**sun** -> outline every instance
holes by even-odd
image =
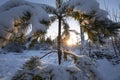
[[[67,40],[67,45],[71,46],[75,44],[74,43],[72,39],[68,39],[70,40]]]

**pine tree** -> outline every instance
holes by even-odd
[[[31,57],[33,58],[29,58],[31,59],[29,60],[25,63],[21,69],[22,70],[18,70],[16,74],[12,77],[12,80],[43,80],[40,74],[40,66],[41,68],[40,58],[38,57]]]
[[[61,54],[62,56],[61,47],[61,42],[62,44],[61,37],[62,39],[61,34],[61,26],[64,25],[65,19],[66,18],[69,16],[73,18],[79,22],[80,26],[81,34],[80,33],[82,45],[84,45],[84,33],[85,31],[88,35],[88,37],[93,43],[97,44],[96,43],[104,44],[105,43],[105,39],[108,37],[110,37],[108,36],[113,34],[111,33],[110,32],[110,27],[109,23],[113,23],[106,17],[104,17],[104,21],[103,19],[102,21],[100,17],[102,16],[97,15],[95,15],[100,13],[98,12],[94,10],[93,10],[90,12],[88,14],[78,10],[74,10],[74,9],[76,6],[80,6],[80,2],[79,0],[75,0],[75,2],[76,5],[75,5],[69,2],[74,2],[73,0],[72,0],[64,2],[63,0],[56,0],[56,8],[50,7],[49,6],[43,7],[48,13],[53,14],[53,16],[51,16],[51,22],[54,22],[57,18],[58,20],[58,60],[59,62],[57,63],[61,64]],[[102,13],[108,13],[105,11],[100,9],[100,11],[104,12]],[[116,31],[118,27],[112,31],[114,32]],[[63,28],[66,29],[68,28]]]

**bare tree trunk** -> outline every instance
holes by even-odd
[[[117,37],[115,35],[114,39],[115,37],[115,45],[118,51],[117,56],[120,57],[120,52],[119,45],[118,41],[119,41]]]
[[[82,26],[80,26],[80,31],[81,43],[81,51],[84,47],[84,31]]]
[[[83,46],[84,44],[84,30],[82,26],[81,28],[81,42]]]
[[[61,20],[62,20],[61,16],[62,15],[58,16],[58,23],[59,21],[58,26],[58,46],[57,44],[58,50],[58,62],[60,66],[61,62],[62,53],[61,48]]]
[[[116,57],[118,57],[115,45],[113,36],[112,38],[112,43],[113,47]]]
[[[62,55],[61,44],[61,26],[62,22],[61,24],[62,18],[62,16],[60,12],[59,13],[59,8],[60,8],[63,1],[64,0],[56,0],[56,5],[58,12],[58,16],[57,14],[58,20],[58,35],[57,42],[58,56],[58,63],[60,66],[61,62]]]

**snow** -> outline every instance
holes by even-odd
[[[100,73],[96,70],[96,66],[93,60],[88,57],[84,55],[81,55],[79,59],[77,61],[76,66],[81,69],[84,74],[85,77],[86,75],[86,78],[90,77],[91,79],[91,80],[93,80],[93,77],[92,79],[91,77],[91,74],[94,75],[95,80],[102,80],[102,77]]]
[[[0,13],[4,12],[12,8],[23,5],[27,4],[27,2],[23,0],[10,0],[8,1],[2,5],[1,5],[0,9]]]
[[[109,13],[104,10],[101,9],[97,11],[96,16],[99,20],[105,20],[107,18],[108,14]]]
[[[72,6],[76,9],[74,10],[78,10],[82,13],[89,14],[93,11],[95,11],[99,10],[99,3],[95,0],[72,0],[68,1],[69,6]]]
[[[100,9],[99,3],[95,0],[69,0],[69,1],[63,4],[62,7],[64,7],[60,9],[62,9],[66,6],[71,7],[73,7],[74,11],[79,11],[80,13],[90,15],[95,13],[95,18],[96,16],[98,20],[103,20],[107,18],[108,13],[104,10]]]
[[[77,61],[76,65],[70,60],[66,61],[68,62],[63,62],[61,66],[56,65],[58,61],[57,60],[57,55],[55,52],[42,59],[42,64],[44,67],[45,68],[37,67],[38,73],[36,70],[35,73],[38,74],[39,72],[39,70],[45,71],[40,75],[43,75],[45,78],[50,77],[45,74],[49,74],[53,76],[53,80],[67,80],[78,79],[76,80],[83,79],[81,80],[87,79],[89,79],[85,77],[90,77],[91,75],[95,76],[95,80],[101,80],[102,77],[103,79],[104,80],[119,80],[120,78],[120,64],[114,65],[112,65],[109,61],[105,59],[97,60],[98,65],[99,66],[95,67],[94,63],[89,57],[83,56],[79,56],[79,58]],[[42,22],[42,21],[46,21],[49,22],[49,20],[50,20],[48,15],[44,9],[48,7],[46,6],[45,8],[45,5],[37,4],[22,0],[11,0],[1,6],[0,7],[0,32],[1,32],[0,36],[6,39],[9,39],[12,34],[11,35],[10,31],[14,31],[15,28],[14,23],[15,25],[15,21],[19,21],[22,17],[24,17],[27,12],[29,12],[31,16],[29,21],[28,19],[28,23],[32,26],[32,33],[38,32],[39,31],[46,32],[47,28]],[[0,80],[7,80],[11,79],[14,74],[21,68],[23,63],[24,63],[28,60],[33,56],[37,56],[39,57],[43,55],[49,51],[47,50],[41,50],[35,51],[31,50],[27,50],[22,53],[14,53],[0,54]],[[80,12],[80,13],[89,14],[90,14],[95,11],[96,12],[95,17],[96,17],[100,20],[105,20],[108,14],[107,12],[99,8],[99,4],[95,1],[97,0],[71,0],[64,5],[62,7],[68,6],[68,5],[75,8],[73,9],[76,10]],[[51,11],[55,13],[54,8],[50,7],[54,10],[53,11]],[[1,40],[0,40],[1,43],[3,41]],[[50,73],[48,72],[53,71]],[[85,75],[82,74],[85,73]],[[97,71],[96,69],[97,67]],[[64,78],[63,76],[64,74]]]
[[[103,60],[99,60],[97,61],[98,65],[98,71],[103,74],[100,75],[102,75],[104,80],[119,80],[120,78],[120,73],[119,75],[120,71],[120,64],[116,65],[111,65],[113,64],[106,59],[101,59]]]
[[[0,80],[9,80],[17,71],[18,70],[22,67],[22,64],[26,62],[28,60],[33,56],[37,56],[39,57],[43,55],[48,52],[49,52],[49,50],[47,51],[42,50],[34,51],[36,50],[31,50],[27,51],[27,50],[22,53],[14,53],[0,54]],[[50,54],[42,59],[42,65],[45,66],[45,67],[41,69],[40,67],[40,70],[44,70],[49,71],[53,70],[54,71],[50,74],[59,75],[59,79],[58,77],[54,77],[54,80],[60,80],[62,79],[61,75],[62,76],[60,73],[64,74],[65,76],[69,76],[68,77],[64,77],[63,79],[67,80],[71,80],[67,78],[69,77],[70,78],[70,75],[68,73],[64,72],[66,70],[73,75],[73,77],[80,75],[78,76],[82,78],[83,78],[81,70],[78,67],[80,67],[79,65],[84,65],[82,67],[83,68],[84,66],[84,70],[88,71],[85,69],[89,67],[91,70],[92,68],[90,66],[91,63],[89,58],[85,57],[86,56],[81,56],[80,62],[82,61],[82,63],[78,64],[78,66],[77,68],[73,63],[70,64],[69,62],[71,61],[65,62],[63,63],[62,66],[55,65],[57,64],[57,54],[55,53],[51,53],[53,54]],[[99,76],[101,76],[102,74],[103,80],[119,80],[120,76],[119,74],[120,72],[120,64],[116,65],[112,65],[109,61],[105,59],[100,59],[102,60],[97,60],[97,65],[98,63],[97,69],[99,73],[100,71]],[[46,76],[45,73],[42,75]],[[83,63],[84,60],[86,62],[84,63]],[[46,69],[50,69],[51,70],[46,70]],[[85,65],[87,64],[88,66]],[[67,68],[62,68],[65,67]]]
[[[29,51],[24,51],[24,53],[12,53],[4,54],[0,54],[0,80],[2,79],[9,80],[16,72],[18,70],[22,67],[22,64],[26,62],[28,60],[33,56],[38,56],[39,57],[43,55],[48,52],[50,51],[43,51],[41,50],[37,51],[31,50]],[[55,53],[53,53],[49,55],[42,59],[42,64],[46,66],[47,65],[52,65],[52,64],[56,65],[58,61],[57,60],[57,54]]]
[[[35,56],[39,56],[43,55],[44,51],[26,51],[23,53],[14,53],[4,54],[0,54],[0,80],[3,79],[8,80],[14,75],[16,71],[20,69],[21,66],[22,68],[22,64],[26,62],[28,60],[29,60],[30,57]],[[43,63],[44,61],[47,65],[46,61],[43,60]],[[51,61],[52,63],[52,60]]]
[[[54,65],[50,65],[41,70],[45,71],[42,74],[44,76],[45,79],[49,79],[49,76],[48,75],[49,75],[49,73],[54,76],[52,77],[52,80],[71,80],[69,79],[70,76],[69,75],[66,71],[62,66],[54,66]],[[48,74],[47,76],[46,73]],[[64,75],[65,77],[62,76]],[[50,72],[51,72],[51,73]],[[47,78],[48,77],[48,78]]]
[[[2,34],[0,34],[0,36],[6,39],[9,39],[11,36],[10,32],[14,32],[15,30],[15,24],[16,22],[21,23],[21,18],[22,18],[28,13],[30,14],[30,18],[27,22],[27,23],[31,23],[32,25],[32,32],[31,32],[32,34],[36,32],[43,31],[41,32],[46,32],[47,30],[47,26],[43,23],[41,22],[44,21],[45,21],[49,23],[49,19],[50,20],[48,15],[45,10],[41,7],[43,5],[39,4],[39,5],[37,4],[22,0],[10,0],[4,4],[0,6],[0,30]]]
[[[14,21],[15,21],[23,17],[25,13],[25,11],[30,11],[30,7],[28,6],[27,6],[23,5],[25,6],[16,7],[4,12],[0,13],[0,17],[1,17],[0,21],[0,25],[4,26],[3,27],[3,28],[7,28],[8,30],[12,30],[14,27]]]
[[[78,4],[81,4],[77,6],[74,8],[81,11],[79,12],[82,12],[86,14],[88,14],[92,12],[93,11],[97,11],[99,8],[99,4],[95,1],[97,0],[86,0],[88,1],[82,0],[85,2],[79,1],[82,2]]]

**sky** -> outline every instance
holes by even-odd
[[[104,9],[105,11],[107,8],[108,13],[109,11],[109,16],[108,17],[113,20],[115,19],[112,17],[114,14],[114,13],[118,13],[119,14],[118,17],[120,17],[120,0],[97,0],[100,4],[100,8]],[[120,22],[120,19],[118,19],[119,20]]]
[[[100,8],[104,9],[105,11],[106,9],[107,7],[107,9],[110,13],[111,16],[113,12],[113,10],[118,12],[120,15],[120,9],[118,9],[118,4],[120,8],[120,0],[96,0],[99,2],[100,6]],[[57,22],[56,22],[52,24],[48,30],[49,33],[47,35],[49,38],[51,35],[52,39],[56,37],[57,35],[57,31],[58,29],[57,24],[58,26]],[[55,0],[25,0],[28,1],[36,3],[40,3],[49,4],[47,5],[55,6]],[[70,25],[70,29],[73,29],[78,31],[79,33],[80,28],[79,30],[79,25],[78,24],[75,20],[71,19],[66,20],[70,23],[72,23]],[[73,39],[77,36],[74,34],[72,34],[72,38],[73,42],[76,42],[77,39]],[[0,0],[0,5],[1,5],[7,1],[9,0]],[[87,37],[86,38],[87,40]]]

